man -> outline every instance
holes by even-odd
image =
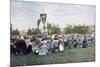
[[[83,42],[82,48],[86,48],[88,46],[88,42],[86,37],[85,35]]]
[[[64,41],[64,48],[68,47],[67,46],[67,38],[65,38]]]
[[[26,43],[24,39],[24,37],[20,37],[22,38],[17,39],[14,44],[15,44],[17,52],[17,53],[22,54],[26,54],[27,52],[27,48]]]
[[[72,37],[68,37],[67,44],[68,48],[71,48],[69,49],[73,48],[73,41]]]

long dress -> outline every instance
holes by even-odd
[[[64,49],[64,42],[62,38],[58,40],[60,41],[59,49],[61,51],[65,50]]]
[[[53,40],[52,44],[52,48],[59,46],[59,44],[58,46],[59,40]]]
[[[60,51],[64,51],[64,47],[62,43],[60,43],[59,49]]]
[[[48,41],[41,41],[42,44],[39,51],[39,55],[46,55],[48,53],[47,42]]]

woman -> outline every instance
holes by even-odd
[[[41,42],[40,50],[39,51],[39,55],[46,55],[48,53],[47,40],[43,39]]]
[[[64,51],[64,42],[63,38],[60,38],[59,41],[60,46],[59,44],[59,50],[62,51]]]
[[[64,51],[64,45],[65,44],[61,43],[60,42],[59,49],[61,52]]]

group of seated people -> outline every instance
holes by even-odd
[[[26,43],[23,37],[20,38],[16,38],[15,41],[11,40],[10,48],[11,50],[10,49],[11,53],[12,54],[16,55],[19,54],[27,54],[32,51],[30,50],[31,46],[30,45],[27,47]]]
[[[67,38],[55,36],[52,40],[52,38],[44,37],[40,38],[42,39],[38,39],[37,37],[33,36],[30,38],[28,43],[26,43],[26,39],[22,36],[20,37],[18,37],[14,39],[12,37],[11,39],[10,48],[11,46],[10,50],[11,48],[11,54],[18,55],[20,55],[32,53],[40,55],[46,55],[48,53],[56,53],[64,51],[65,48],[78,48],[76,47],[87,48],[88,46],[88,42],[87,37],[83,37],[85,38],[82,40],[78,39],[80,38],[69,37]]]

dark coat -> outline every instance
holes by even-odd
[[[24,40],[18,40],[20,39],[16,40],[14,44],[16,48],[16,49],[18,52],[19,54],[21,52],[25,54],[27,51],[27,46]]]
[[[86,48],[88,45],[87,39],[84,39],[83,42],[83,46],[81,47]]]
[[[19,49],[26,50],[27,48],[27,46],[24,40],[20,40],[19,43]]]

